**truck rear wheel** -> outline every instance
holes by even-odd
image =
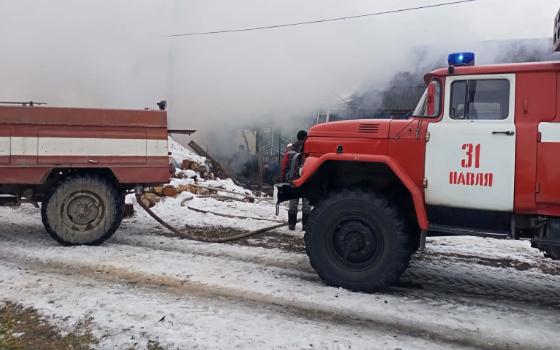
[[[545,239],[553,241],[560,242],[560,220],[556,219],[551,219],[547,228],[545,236]],[[560,260],[560,246],[547,246],[540,249],[544,252],[545,256],[554,260]]]
[[[558,247],[550,247],[545,249],[545,256],[551,259],[556,260],[560,260],[560,248]]]
[[[318,204],[311,214],[305,236],[306,250],[312,266],[327,284],[355,291],[368,292],[379,291],[395,284],[408,265],[410,258],[410,250],[404,224],[396,209],[390,206],[387,200],[380,195],[358,190],[347,190],[332,195]]]
[[[62,180],[49,191],[42,204],[42,219],[47,232],[59,243],[66,246],[77,245],[97,245],[102,243],[113,235],[120,225],[124,212],[124,193],[110,182],[98,176],[90,175],[76,175]]]

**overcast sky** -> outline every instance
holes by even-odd
[[[551,37],[554,17],[560,4],[552,0],[485,0],[456,6],[354,20],[256,32],[197,37],[167,38],[167,34],[265,25],[366,13],[435,3],[443,0],[234,0],[0,0],[0,100],[46,100],[50,105],[131,108],[151,107],[159,99],[169,99],[172,127],[221,128],[230,120],[248,120],[265,116],[281,117],[305,114],[350,93],[368,81],[381,84],[395,72],[413,63],[407,61],[409,48],[438,44],[453,50],[469,49],[470,43],[482,40]],[[483,59],[485,52],[476,52]]]

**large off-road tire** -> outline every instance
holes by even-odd
[[[409,219],[410,220],[405,220],[405,231],[407,235],[408,239],[408,251],[411,256],[417,253],[420,248],[421,244],[421,232],[416,222]]]
[[[560,220],[554,219],[550,221],[550,222],[546,232],[545,239],[549,240],[560,241]],[[548,246],[541,249],[544,252],[545,256],[554,260],[560,260],[560,246]]]
[[[102,243],[113,235],[120,225],[124,214],[124,192],[107,180],[99,176],[93,175],[74,175],[60,181],[50,189],[43,201],[41,211],[43,223],[48,233],[61,244],[66,246],[77,245],[97,245]]]
[[[545,256],[553,260],[560,260],[560,247],[549,247],[544,250],[545,254]]]
[[[306,250],[312,266],[327,284],[348,289],[353,291],[370,292],[379,291],[396,284],[409,263],[410,257],[410,248],[404,223],[397,210],[381,195],[359,190],[346,190],[332,194],[318,204],[311,214],[305,236]]]

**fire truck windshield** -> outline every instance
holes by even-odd
[[[434,80],[428,85],[417,106],[412,115],[414,117],[434,117],[439,116],[440,112],[441,98],[441,86],[438,80]]]

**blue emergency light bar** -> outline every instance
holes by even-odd
[[[475,64],[475,54],[471,52],[462,52],[460,53],[452,53],[448,55],[448,60],[449,66],[474,66]]]

